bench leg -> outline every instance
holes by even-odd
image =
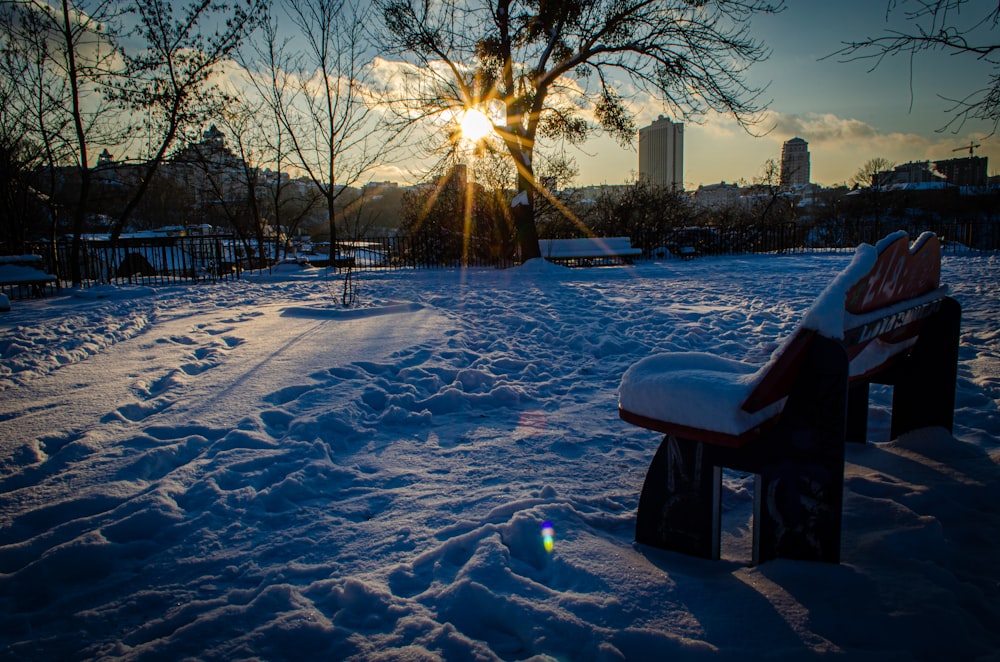
[[[721,470],[710,462],[703,443],[667,435],[662,442],[651,463],[640,495],[636,523],[636,541],[642,544],[710,559],[719,558],[720,505],[721,497]]]
[[[757,473],[755,495],[753,564],[781,558],[839,563],[840,552],[845,443],[848,423],[848,358],[840,343],[817,336],[806,351],[799,375],[778,424],[747,447],[734,449],[705,445],[697,441],[666,435],[652,460],[640,495],[636,525],[636,541],[646,545],[710,559],[719,558],[721,515],[721,466]]]
[[[893,392],[891,434],[894,439],[907,432],[925,427],[940,426],[951,432],[953,428],[961,313],[960,304],[952,298],[945,298],[938,312],[926,319],[915,346],[893,374]]]
[[[868,437],[868,421],[870,390],[870,383],[866,381],[861,381],[850,384],[848,394],[847,427],[847,442],[866,444]]]
[[[807,351],[801,371],[777,426],[759,441],[762,455],[755,494],[754,533],[754,564],[775,558],[785,558],[839,563],[840,555],[845,440],[847,431],[848,365],[846,354],[838,343],[817,337]]]
[[[766,466],[758,476],[755,493],[753,561],[755,565],[776,558],[782,558],[839,563],[840,555],[843,484],[843,457],[838,460],[832,457],[828,462],[814,461],[797,463],[791,462]]]

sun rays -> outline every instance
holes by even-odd
[[[437,124],[445,138],[438,148],[439,159],[434,175],[426,184],[413,229],[417,231],[439,224],[441,214],[455,201],[453,236],[461,235],[461,255],[456,262],[464,267],[474,262],[473,243],[496,233],[511,235],[497,239],[498,244],[516,236],[513,208],[528,201],[533,196],[535,206],[541,205],[545,217],[560,216],[569,219],[583,236],[592,236],[593,232],[566,204],[559,192],[554,179],[538,176],[532,164],[513,157],[513,150],[524,151],[524,139],[511,132],[504,118],[504,109],[486,102],[465,101],[454,105],[437,115]],[[495,167],[505,161],[510,169],[509,175],[498,175]],[[504,220],[488,220],[481,226],[482,214],[488,219],[500,213]],[[520,256],[515,247],[510,256],[516,264]],[[501,201],[499,207],[483,200]],[[492,210],[483,212],[482,204]]]
[[[475,108],[470,108],[465,110],[459,122],[460,131],[463,139],[473,144],[478,143],[495,132],[493,123],[489,117],[481,111]]]

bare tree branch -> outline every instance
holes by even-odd
[[[270,89],[266,96],[280,126],[281,136],[288,141],[289,165],[303,172],[326,202],[332,257],[337,238],[336,202],[347,188],[359,183],[377,167],[388,163],[393,148],[404,138],[398,131],[390,133],[380,120],[373,102],[373,50],[366,39],[371,6],[357,0],[286,0],[283,6],[298,43],[306,46],[293,49],[286,43],[277,43],[275,30],[270,40],[269,53],[257,68],[269,72]]]
[[[953,104],[946,112],[951,117],[940,130],[951,130],[957,134],[969,120],[980,120],[992,126],[991,133],[995,133],[1000,125],[1000,41],[997,37],[1000,24],[1000,4],[993,2],[974,3],[970,0],[889,0],[886,13],[887,20],[897,11],[910,26],[909,30],[886,29],[884,34],[855,41],[844,42],[844,47],[826,57],[837,57],[843,62],[871,60],[870,71],[876,69],[888,58],[903,57],[909,60],[911,71],[911,104],[913,72],[918,55],[938,52],[953,57],[965,57],[992,65],[993,70],[983,86],[958,99],[944,98]]]

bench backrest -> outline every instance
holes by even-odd
[[[883,239],[877,246],[877,260],[872,269],[847,292],[845,308],[848,313],[859,315],[891,306],[898,302],[915,298],[938,289],[940,285],[941,265],[941,247],[937,236],[929,232],[923,233],[910,247],[906,232],[897,232]]]
[[[850,265],[835,278],[806,314],[802,324],[772,357],[761,378],[741,407],[748,412],[755,412],[787,396],[793,384],[805,349],[817,334],[842,341],[851,362],[851,379],[860,379],[879,371],[910,346],[919,334],[921,321],[937,309],[946,293],[940,286],[941,243],[933,233],[923,233],[911,247],[906,232],[896,232],[886,237],[874,247],[864,244],[859,247]]]
[[[24,254],[22,255],[0,255],[0,266],[6,265],[27,266],[34,267],[38,269],[44,269],[43,260],[42,255],[30,254]]]

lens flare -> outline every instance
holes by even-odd
[[[463,137],[467,140],[474,143],[493,133],[494,129],[491,120],[482,112],[474,108],[470,108],[465,112],[460,121],[460,126]]]
[[[547,553],[552,553],[554,546],[554,527],[550,521],[546,521],[542,524],[541,531],[543,546]]]

